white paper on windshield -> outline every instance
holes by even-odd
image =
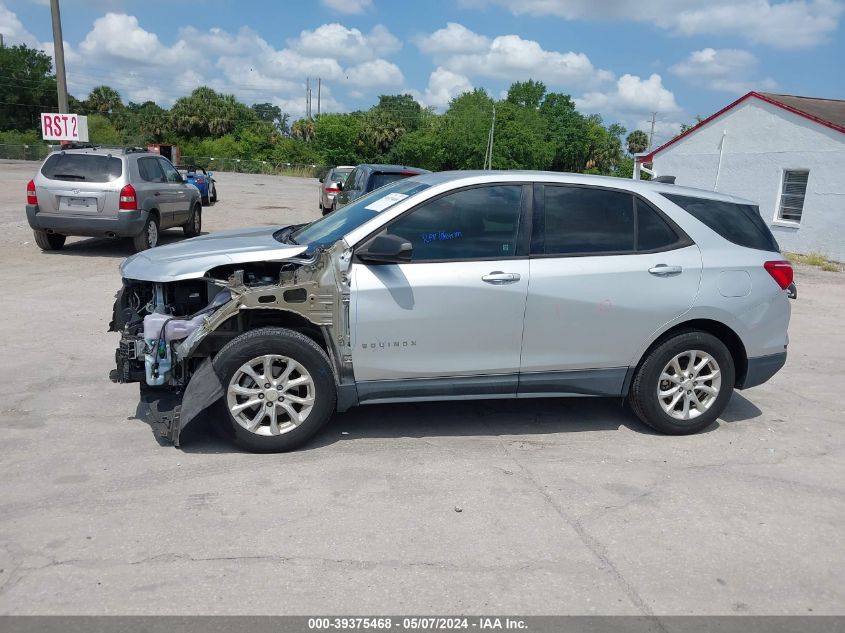
[[[366,206],[365,209],[380,212],[408,197],[408,195],[399,193],[391,193]]]

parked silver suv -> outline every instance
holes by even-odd
[[[137,252],[158,245],[160,231],[181,225],[187,237],[200,235],[202,210],[199,192],[196,187],[187,183],[167,159],[140,148],[92,148],[54,151],[45,159],[35,177],[27,186],[27,219],[34,232],[36,244],[44,250],[61,250],[68,235],[100,237],[130,237]]]
[[[177,444],[181,429],[207,407],[224,433],[243,448],[258,451],[289,450],[307,440],[336,412],[358,404],[446,399],[525,398],[578,395],[627,397],[635,413],[649,426],[668,434],[690,434],[712,425],[734,392],[764,383],[785,364],[792,270],[753,203],[725,195],[664,184],[570,174],[527,172],[455,172],[425,174],[391,183],[306,226],[222,232],[130,257],[122,265],[123,287],[115,304],[112,329],[121,332],[114,380],[143,383],[142,393],[161,403],[168,394],[182,405],[177,414],[161,417],[160,433]]]

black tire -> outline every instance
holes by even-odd
[[[297,332],[284,328],[266,327],[247,332],[237,337],[224,346],[214,359],[214,368],[223,385],[224,395],[213,407],[215,425],[222,436],[244,450],[263,453],[288,451],[299,447],[314,435],[332,416],[336,407],[336,386],[333,372],[327,355],[313,340]],[[290,358],[306,369],[312,381],[314,402],[305,419],[293,428],[278,435],[262,435],[248,430],[235,419],[230,411],[228,401],[230,383],[241,367],[250,361],[266,355],[276,355]],[[269,406],[269,394],[265,400],[262,394],[263,402]]]
[[[200,205],[195,205],[189,220],[182,228],[185,236],[188,237],[195,237],[201,234],[202,222],[202,209]]]
[[[66,240],[66,235],[50,234],[43,230],[35,229],[34,232],[34,238],[36,243],[42,250],[46,251],[59,250],[63,248]]]
[[[735,366],[730,352],[721,340],[706,332],[694,330],[687,330],[676,334],[663,341],[648,352],[637,370],[628,395],[631,408],[643,422],[661,433],[672,435],[684,435],[696,433],[710,426],[724,410],[732,395],[735,379]],[[676,356],[693,351],[702,351],[714,359],[719,369],[721,383],[714,399],[706,410],[691,419],[681,420],[673,417],[662,408],[657,392],[663,370]],[[676,386],[682,392],[694,382]],[[662,385],[671,388],[674,383],[664,380]],[[695,398],[702,394],[693,387]]]
[[[135,252],[140,252],[154,247],[159,243],[160,227],[158,219],[155,215],[151,213],[148,218],[141,232],[132,238],[133,246]],[[151,224],[156,229],[151,233]]]
[[[209,198],[211,203],[213,204],[217,202],[218,200],[216,189],[216,188],[212,182],[212,184],[210,189]]]

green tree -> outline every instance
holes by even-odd
[[[492,165],[494,169],[548,169],[554,156],[553,145],[546,140],[544,121],[535,107],[530,105],[525,107],[506,100],[497,104]]]
[[[424,128],[404,134],[392,147],[386,160],[390,163],[419,167],[433,171],[437,171],[444,168],[446,152],[443,136],[441,133],[442,123],[439,119],[434,119]]]
[[[491,123],[494,101],[483,89],[476,89],[459,96],[452,100],[447,110],[442,117],[441,133],[444,147],[444,157],[442,169],[479,169],[483,167]]]
[[[258,120],[254,112],[236,99],[234,95],[220,94],[208,87],[202,86],[194,90],[189,96],[178,99],[174,104],[170,112],[170,124],[173,131],[179,134],[198,137],[221,136],[231,133],[238,127],[250,124]]]
[[[57,111],[57,98],[55,77],[52,73],[52,62],[50,56],[41,51],[22,45],[0,47],[0,112],[0,129],[9,130],[19,130],[38,129],[40,125],[40,113],[46,111]]]
[[[515,105],[535,109],[539,108],[544,98],[546,91],[546,87],[544,83],[530,79],[525,82],[516,82],[511,85],[507,94],[506,101]]]
[[[106,116],[99,114],[88,114],[88,125],[89,139],[91,143],[107,145],[121,145],[125,142],[123,135]]]
[[[399,95],[379,95],[379,101],[369,112],[376,115],[381,121],[389,121],[394,128],[400,128],[406,131],[414,131],[420,128],[426,118],[427,111],[409,94]]]
[[[120,95],[115,89],[105,85],[100,85],[91,90],[84,104],[89,113],[107,115],[111,114],[122,109],[123,105]]]
[[[329,165],[352,164],[359,162],[358,144],[362,133],[360,118],[349,114],[327,114],[322,116],[313,123],[313,149],[319,157],[322,164]]]
[[[313,120],[302,118],[294,122],[291,127],[291,136],[296,139],[303,141],[307,143],[313,140],[315,132],[315,125]]]
[[[626,137],[626,144],[628,152],[632,155],[646,151],[648,149],[649,141],[648,136],[643,130],[634,130]]]
[[[569,95],[558,93],[549,93],[545,98],[539,109],[540,114],[545,122],[546,140],[550,145],[552,153],[550,169],[556,171],[574,172],[578,173],[584,171],[589,157],[588,123],[584,116],[577,112],[575,105]]]

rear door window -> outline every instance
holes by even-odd
[[[552,255],[575,255],[621,253],[633,252],[635,248],[635,223],[633,199],[631,193],[584,187],[546,185],[544,193],[544,245],[541,254]]]
[[[662,195],[689,213],[725,239],[737,245],[758,250],[779,252],[780,248],[768,227],[761,217],[757,206],[681,195],[663,193]]]
[[[42,175],[51,180],[60,180],[78,182],[101,183],[110,182],[122,176],[122,162],[120,158],[109,156],[86,154],[78,154],[59,152],[48,157],[41,169]]]

